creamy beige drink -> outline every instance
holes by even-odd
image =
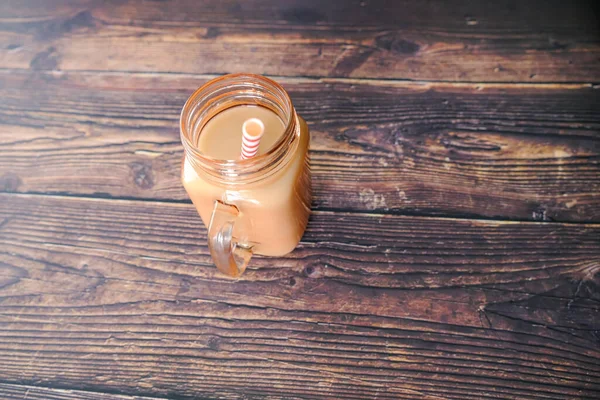
[[[186,114],[190,131],[183,132],[185,108],[182,114],[182,139],[186,148],[182,171],[182,182],[204,223],[209,229],[209,244],[213,258],[221,271],[234,276],[242,272],[252,253],[270,256],[282,256],[293,250],[301,239],[307,224],[310,212],[311,194],[310,170],[308,163],[309,132],[305,122],[297,116],[290,104],[288,111],[276,108],[270,103],[236,101],[228,103],[204,120]],[[248,159],[241,159],[242,135],[242,124],[250,119],[259,119],[265,127],[256,155]],[[235,268],[219,264],[238,264]],[[260,77],[267,84],[275,83]]]
[[[283,135],[285,128],[283,121],[273,112],[261,106],[243,105],[227,109],[219,113],[209,120],[203,128],[198,136],[197,148],[203,153],[215,159],[228,160],[240,160],[242,141],[242,127],[245,121],[254,118],[261,120],[264,125],[264,132],[260,142],[257,155],[263,154],[273,146],[276,142]]]

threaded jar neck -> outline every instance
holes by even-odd
[[[299,129],[298,118],[288,95],[280,85],[272,80],[259,75],[249,74],[230,74],[211,80],[193,93],[183,107],[180,118],[180,133],[186,156],[198,174],[218,183],[230,185],[245,184],[259,181],[273,174],[287,163],[298,141]],[[227,109],[242,105],[262,106],[272,111],[283,121],[285,128],[284,133],[266,153],[244,160],[223,160],[212,158],[198,149],[199,138],[206,123],[217,114]]]

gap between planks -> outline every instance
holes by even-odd
[[[434,216],[427,214],[395,211],[391,210],[386,211],[356,210],[339,208],[321,208],[311,210],[312,214],[328,215],[341,214],[352,214],[376,217],[384,217],[388,216],[446,221],[471,221],[477,224],[488,226],[501,225],[522,225],[526,224],[533,225],[574,226],[585,226],[591,228],[600,228],[600,223],[596,222],[576,221],[537,221],[514,219],[501,219],[463,216]],[[89,195],[75,195],[63,193],[21,192],[17,193],[0,191],[0,197],[5,196],[27,198],[47,198],[104,202],[114,202],[129,203],[133,202],[163,204],[172,207],[187,208],[193,205],[191,200],[178,200],[158,199],[127,197],[120,197]],[[4,221],[0,221],[0,229],[2,226]]]
[[[452,87],[473,87],[477,89],[490,88],[517,88],[562,89],[600,89],[600,82],[569,82],[565,83],[557,82],[505,82],[483,81],[478,82],[453,80],[423,80],[388,78],[354,78],[311,76],[264,75],[270,78],[281,82],[298,83],[331,83],[364,84],[376,86],[385,86],[430,85]],[[98,75],[116,76],[121,75],[144,76],[148,77],[173,76],[210,80],[222,76],[228,73],[204,73],[200,74],[190,73],[159,71],[155,72],[128,70],[115,70],[111,71],[99,70],[39,70],[12,68],[0,68],[0,73],[6,74],[17,73],[44,73],[59,76],[65,74]]]

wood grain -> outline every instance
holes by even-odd
[[[4,400],[167,400],[156,397],[151,397],[130,396],[102,393],[89,392],[74,390],[41,387],[9,384],[0,383],[0,392]]]
[[[239,281],[220,277],[211,265],[205,242],[205,230],[191,205],[133,201],[4,194],[0,195],[0,281],[0,382],[28,385],[52,385],[82,390],[180,398],[299,398],[462,399],[479,398],[523,399],[596,398],[600,393],[600,370],[598,340],[600,332],[600,225],[466,220],[345,213],[316,212],[298,249],[284,259],[256,258]]]
[[[464,0],[450,2],[439,0],[425,2],[376,0],[356,1],[293,0],[284,2],[268,1],[103,1],[9,0],[0,5],[0,49],[0,67],[39,69],[208,73],[238,72],[242,71],[285,76],[380,78],[508,82],[600,82],[599,60],[600,56],[599,25],[590,2],[581,0],[568,2],[555,0],[475,2]]]
[[[600,26],[591,2],[583,1],[360,1],[110,0],[9,0],[0,3],[0,398],[5,399],[161,400],[166,399],[600,399],[600,80]],[[234,281],[217,274],[206,246],[206,231],[178,180],[182,152],[178,131],[178,113],[192,90],[217,74],[243,71],[273,75],[288,89],[299,112],[311,126],[315,201],[308,229],[296,251],[279,259],[255,257],[244,276]]]
[[[308,121],[312,135],[311,152],[316,210],[365,210],[388,213],[458,216],[529,220],[600,221],[600,91],[587,85],[505,85],[369,82],[337,80],[282,79],[300,114]],[[191,76],[154,74],[0,72],[0,189],[5,191],[189,201],[178,179],[182,154],[178,131],[179,111],[190,93],[207,79]]]

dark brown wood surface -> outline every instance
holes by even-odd
[[[336,80],[282,79],[301,115],[308,121],[312,135],[311,149],[316,208],[406,213],[424,215],[469,216],[530,220],[600,221],[600,160],[600,92],[590,85],[488,85],[437,83],[391,83]],[[0,185],[5,191],[189,201],[178,176],[183,153],[177,128],[181,106],[194,89],[207,80],[198,77],[160,74],[53,73],[22,72],[0,73],[0,117],[11,132],[0,145]]]
[[[13,0],[0,3],[0,399],[591,399],[600,398],[600,91],[600,36],[593,2],[519,1],[173,1]],[[311,155],[315,196],[310,224],[298,248],[285,258],[256,258],[238,281],[222,277],[212,265],[206,244],[206,231],[178,180],[182,152],[177,115],[194,88],[219,74],[241,71],[269,74],[282,83],[312,130]]]
[[[600,82],[598,26],[592,3],[584,0],[480,1],[335,0],[239,1],[224,0],[192,1],[14,0],[4,2],[0,9],[0,48],[7,49],[1,60],[4,67],[39,69],[215,73],[243,71],[283,76],[310,76],[511,82]]]
[[[61,389],[32,386],[8,384],[4,384],[0,383],[0,391],[4,400],[168,400],[154,396],[152,397],[132,396],[103,393],[99,393],[66,389]]]
[[[22,195],[3,195],[0,210],[6,242],[2,261],[7,273],[3,277],[3,331],[0,369],[8,381],[48,380],[61,387],[92,387],[132,393],[191,396],[208,391],[222,395],[239,393],[346,398],[418,398],[426,395],[466,399],[477,387],[491,396],[529,398],[541,393],[551,398],[598,395],[600,388],[598,294],[594,277],[600,269],[596,256],[600,251],[600,225],[524,223],[323,212],[316,212],[298,249],[282,259],[257,258],[239,281],[220,277],[210,262],[204,230],[192,205]]]

